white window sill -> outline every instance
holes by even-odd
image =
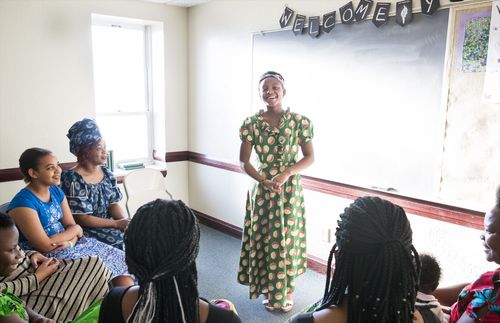
[[[115,168],[113,172],[114,175],[117,179],[119,183],[122,183],[123,179],[128,173],[132,172],[138,169],[130,170],[126,170],[116,167]],[[156,169],[162,172],[166,175],[167,168],[165,162],[155,161],[154,164],[149,164],[145,165],[145,168],[152,169]]]

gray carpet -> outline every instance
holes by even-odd
[[[271,323],[284,322],[293,315],[308,305],[316,301],[322,296],[324,289],[325,276],[310,270],[297,278],[294,299],[295,305],[292,311],[285,314],[280,311],[267,312],[261,303],[262,299],[254,300],[249,299],[248,287],[238,284],[236,280],[238,267],[240,248],[240,240],[203,225],[201,225],[201,231],[200,250],[197,261],[199,280],[198,284],[200,296],[207,299],[226,298],[234,303],[242,322],[247,323]]]

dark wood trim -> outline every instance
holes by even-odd
[[[315,191],[339,197],[347,198],[353,200],[359,197],[367,195],[379,196],[401,206],[409,213],[418,215],[454,224],[482,230],[483,226],[484,213],[479,211],[462,208],[435,202],[427,201],[415,198],[407,197],[391,193],[356,186],[309,176],[302,176],[304,188]],[[178,151],[174,152],[167,152],[165,155],[166,162],[190,161],[196,163],[217,168],[239,173],[243,173],[239,166],[232,163],[211,158],[204,154],[188,151]],[[20,180],[24,177],[17,168],[10,168],[6,169],[0,169],[0,182]],[[76,163],[62,163],[63,170],[72,167]],[[123,181],[123,177],[118,177],[119,182]],[[163,172],[165,176],[167,172]]]
[[[24,177],[19,169],[20,168],[9,168],[5,169],[0,169],[0,182],[4,182],[22,180]]]
[[[167,163],[170,162],[186,161],[189,160],[189,152],[187,151],[177,151],[173,152],[166,152],[165,155],[165,160]]]
[[[12,181],[23,180],[24,177],[19,169],[20,168],[9,168],[7,169],[0,169],[0,182],[5,182]],[[77,163],[75,162],[70,162],[66,163],[61,163],[60,165],[63,170],[66,170],[75,167]],[[126,175],[118,175],[120,176],[116,176],[117,182],[121,184],[122,183],[125,176]],[[167,175],[167,171],[165,170],[161,171],[164,177]]]
[[[302,175],[304,188],[315,191],[335,196],[353,200],[359,197],[368,195],[381,197],[390,201],[404,208],[406,212],[450,223],[481,230],[483,229],[484,212],[462,208],[440,203],[418,199],[372,189],[365,188],[324,179]],[[189,152],[189,161],[234,172],[243,173],[239,166],[230,163],[209,158],[203,154],[193,152]]]
[[[210,158],[203,154],[198,153],[194,152],[189,152],[189,161],[217,168],[235,172],[242,173],[244,173],[243,172],[239,166],[240,165],[237,165],[222,161]]]
[[[24,177],[22,173],[19,169],[20,168],[9,168],[5,169],[0,169],[0,182],[5,182],[12,181],[23,180]],[[61,163],[60,165],[63,170],[71,168],[75,166],[76,166],[76,162],[70,162],[66,163]]]
[[[482,230],[483,226],[484,213],[479,211],[472,210],[444,204],[395,194],[372,189],[364,188],[342,183],[321,179],[309,176],[302,176],[304,188],[320,192],[327,194],[354,200],[359,197],[368,195],[373,196],[377,196],[388,200],[404,208],[406,212],[446,222]]]
[[[199,211],[193,210],[193,211],[198,218],[199,222],[205,225],[223,233],[231,236],[241,240],[242,236],[242,228],[233,225]],[[315,256],[308,255],[307,259],[308,263],[307,267],[321,274],[326,274],[327,263],[323,260]]]
[[[312,255],[308,254],[307,259],[307,267],[312,270],[321,274],[326,274],[327,270],[327,262],[320,258]]]
[[[236,238],[241,239],[242,235],[242,228],[238,227],[216,218],[206,214],[199,211],[193,210],[193,211],[198,218],[199,222],[212,228],[231,236]]]

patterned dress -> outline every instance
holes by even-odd
[[[499,296],[500,286],[500,267],[494,271],[487,272],[483,274],[474,282],[470,285],[466,286],[459,295],[457,302],[452,306],[449,321],[451,323],[457,322],[464,313],[476,322],[500,322],[500,300]],[[485,315],[481,317],[477,316],[483,307],[487,307],[487,311]]]
[[[25,188],[18,192],[9,205],[9,211],[17,207],[25,207],[33,209],[37,212],[40,222],[45,232],[49,237],[55,234],[63,232],[65,229],[60,221],[63,216],[61,204],[64,199],[64,194],[60,188],[55,186],[49,186],[51,198],[49,202],[45,202],[41,200],[30,190]],[[125,261],[125,256],[123,251],[103,243],[93,238],[82,236],[73,248],[68,248],[45,254],[48,257],[54,257],[60,260],[69,258],[72,259],[90,256],[98,256],[115,275],[126,274],[128,270]],[[23,250],[34,250],[34,249],[20,230],[19,240],[19,244]]]
[[[307,266],[306,249],[306,225],[303,192],[300,175],[296,174],[290,177],[283,185],[281,194],[269,191],[260,183],[255,183],[247,195],[246,210],[243,233],[238,276],[238,282],[249,286],[251,299],[256,299],[262,294],[269,294],[269,305],[278,308],[284,307],[287,293],[293,293],[295,284],[294,279],[299,275],[305,272]],[[278,127],[273,127],[263,120],[263,110],[245,120],[240,129],[240,140],[251,143],[258,157],[258,172],[267,179],[271,179],[296,163],[300,147],[313,138],[313,128],[309,119],[296,113],[291,113],[288,108],[282,115]]]
[[[106,167],[102,166],[104,177],[100,183],[94,184],[90,184],[85,181],[80,174],[73,170],[64,170],[61,176],[61,187],[67,197],[69,206],[76,218],[79,214],[90,214],[97,217],[108,219],[112,219],[112,217],[108,212],[110,205],[114,203],[118,203],[122,198],[122,194],[113,175]],[[97,228],[83,227],[84,231],[86,235],[113,246],[122,250],[124,249],[123,240],[123,231],[112,228]]]

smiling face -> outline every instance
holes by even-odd
[[[260,86],[260,95],[262,99],[265,103],[267,107],[281,107],[282,100],[286,93],[282,83],[277,79],[273,77],[268,77],[261,81]]]
[[[106,163],[107,159],[107,149],[104,140],[100,139],[88,149],[88,150],[85,157],[87,162],[88,162],[94,165],[102,165]]]
[[[32,180],[48,186],[55,185],[59,185],[60,181],[61,169],[55,155],[49,154],[40,158],[37,165],[36,169],[32,168],[29,169],[29,173]]]
[[[12,227],[4,228],[0,229],[0,276],[7,276],[15,270],[21,258],[21,252],[18,246],[18,240],[19,234],[17,229],[13,225]]]
[[[485,214],[484,223],[484,231],[481,235],[481,239],[483,242],[484,247],[487,261],[491,262],[495,262],[500,264],[500,208],[497,206]]]

